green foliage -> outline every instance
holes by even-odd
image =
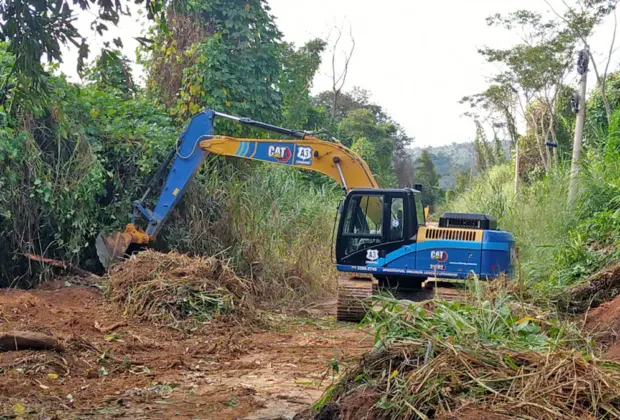
[[[276,85],[281,75],[281,34],[278,30],[264,0],[212,0],[207,2],[188,1],[183,11],[179,4],[175,12],[193,16],[194,24],[204,34],[204,38],[185,46],[186,41],[179,37],[188,35],[181,33],[168,44],[164,44],[165,56],[173,56],[179,59],[191,57],[190,65],[183,67],[175,112],[179,121],[184,121],[202,108],[209,108],[266,121],[278,121],[282,97]],[[165,84],[170,82],[162,79],[161,67],[154,67],[152,80]],[[177,46],[184,45],[186,49],[178,51]]]
[[[474,148],[477,173],[482,173],[494,166],[496,162],[496,158],[492,151],[491,146],[488,141],[482,124],[477,120],[475,120],[476,128],[476,135],[474,143]]]
[[[68,84],[62,77],[50,78],[50,95],[53,105],[38,116],[26,113],[19,115],[24,124],[0,129],[0,183],[3,187],[0,195],[0,236],[6,245],[0,252],[0,278],[11,279],[29,270],[20,254],[30,253],[68,260],[92,269],[96,265],[92,244],[93,238],[103,226],[123,224],[127,222],[132,200],[138,195],[143,177],[148,174],[173,143],[177,132],[166,115],[145,101],[128,99],[119,91],[111,89],[105,92],[94,88],[82,88]]]
[[[395,136],[397,128],[390,123],[381,123],[376,120],[376,116],[370,110],[361,108],[350,111],[347,115],[339,124],[338,131],[343,143],[350,147],[354,146],[362,153],[364,158],[370,158],[369,166],[379,180],[381,185],[388,186],[394,185],[395,181],[392,165],[392,160],[396,145]]]
[[[121,1],[109,1],[81,0],[70,2],[65,0],[33,1],[8,0],[0,3],[0,41],[7,41],[9,53],[16,58],[11,70],[30,93],[42,95],[40,99],[46,99],[48,76],[42,65],[42,60],[46,59],[50,62],[62,62],[62,46],[71,45],[78,48],[79,55],[77,64],[78,72],[82,71],[89,52],[89,47],[83,34],[80,34],[74,24],[76,18],[75,10],[89,10],[92,6],[96,11],[95,18],[90,27],[100,35],[109,29],[107,24],[117,25],[121,14],[129,14],[128,7],[124,9]],[[163,5],[162,0],[132,0],[136,4],[146,4],[149,19],[159,14]],[[117,48],[122,47],[122,40],[118,37],[112,40]],[[105,42],[104,54],[109,52],[109,43]]]
[[[535,290],[538,296],[555,296],[563,291],[565,287],[578,282],[619,258],[620,218],[620,173],[617,163],[620,156],[617,136],[620,111],[616,111],[612,119],[608,139],[599,146],[591,146],[586,152],[583,160],[576,213],[571,215],[566,205],[566,187],[568,183],[568,166],[563,167],[538,179],[530,177],[528,183],[522,186],[518,196],[514,196],[512,171],[510,166],[499,166],[476,178],[468,189],[455,197],[446,207],[453,211],[472,211],[486,213],[496,216],[500,227],[513,233],[520,249],[522,267],[526,282]]]
[[[567,240],[566,233],[573,224],[573,220],[565,204],[566,197],[567,171],[558,172],[521,188],[516,198],[514,194],[514,172],[510,164],[495,167],[474,179],[469,187],[452,201],[445,204],[445,210],[460,212],[479,212],[497,217],[499,227],[514,234],[520,251],[522,270],[527,281],[532,284],[548,279],[550,274],[555,266],[554,253],[565,245]]]
[[[86,68],[84,75],[85,79],[93,83],[98,87],[102,89],[109,88],[117,89],[125,93],[135,93],[137,89],[134,83],[130,67],[130,62],[119,50],[109,51],[103,50],[101,54],[92,65]]]
[[[296,51],[292,45],[286,45],[282,58],[283,67],[280,78],[280,90],[282,94],[282,122],[284,126],[303,128],[315,128],[310,126],[313,108],[309,92],[312,84],[312,80],[321,63],[321,55],[327,45],[324,40],[316,39],[308,42]]]
[[[585,128],[587,138],[595,139],[599,142],[604,141],[609,125],[604,104],[602,98],[599,84],[597,83],[596,87],[591,90],[587,104],[586,123]],[[620,71],[616,71],[608,75],[605,88],[608,101],[612,111],[620,108]]]
[[[424,206],[433,206],[439,202],[444,192],[439,187],[439,177],[437,173],[429,151],[428,149],[424,149],[417,160],[415,168],[415,179],[417,183],[422,185],[422,202]]]
[[[163,234],[164,241],[169,247],[185,252],[209,255],[224,253],[232,258],[232,262],[238,271],[252,277],[256,288],[273,299],[297,296],[303,299],[333,291],[335,274],[330,258],[331,230],[337,203],[342,194],[336,186],[316,186],[303,179],[299,172],[283,167],[260,164],[243,164],[243,169],[238,171],[231,164],[224,164],[218,159],[214,159],[198,177],[181,204],[178,218],[170,221]]]
[[[386,122],[389,118],[380,105],[375,104],[370,101],[370,92],[362,88],[355,87],[349,92],[340,92],[336,106],[336,120],[340,121],[346,117],[352,110],[363,109],[370,111],[377,122]],[[332,95],[332,91],[323,91],[313,98],[315,105],[324,109],[331,109]]]
[[[416,339],[449,340],[451,345],[464,345],[490,347],[502,349],[548,351],[560,347],[590,350],[590,342],[579,335],[579,329],[576,325],[561,321],[555,314],[545,314],[543,322],[540,308],[524,305],[513,295],[503,290],[498,295],[485,299],[485,293],[481,288],[479,281],[475,279],[475,293],[478,299],[455,301],[433,300],[430,311],[428,304],[405,302],[389,297],[377,297],[375,301],[377,310],[369,313],[363,322],[375,328],[375,341],[385,344]]]

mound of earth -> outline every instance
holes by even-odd
[[[586,329],[595,333],[598,337],[599,342],[608,348],[604,356],[616,360],[620,360],[620,295],[613,300],[603,304],[587,313],[586,325]]]
[[[572,313],[582,313],[591,308],[595,308],[602,304],[611,300],[620,294],[620,262],[617,262],[592,275],[585,281],[570,288],[563,293],[560,299],[560,307]]]
[[[289,318],[275,314],[271,323],[278,326],[257,331],[246,326],[241,318],[221,318],[201,323],[201,328],[188,334],[185,330],[158,325],[149,320],[123,316],[123,309],[107,300],[97,289],[65,285],[63,279],[47,290],[0,290],[0,334],[12,331],[33,331],[57,337],[65,351],[35,350],[0,352],[0,418],[25,418],[30,416],[46,418],[216,418],[221,419],[244,418],[250,419],[288,417],[312,404],[334,379],[330,368],[335,358],[343,368],[371,347],[372,338],[352,325],[337,323],[330,319],[310,318]]]

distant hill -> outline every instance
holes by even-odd
[[[439,186],[442,188],[452,188],[455,182],[454,175],[455,171],[462,170],[469,170],[473,164],[474,156],[473,142],[467,142],[465,143],[453,143],[449,145],[428,148],[437,172],[441,176]],[[412,148],[411,152],[415,163],[424,148]]]

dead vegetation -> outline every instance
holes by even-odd
[[[182,324],[205,321],[224,314],[242,314],[247,317],[252,314],[249,310],[253,305],[250,283],[236,275],[226,262],[213,257],[192,257],[174,252],[164,254],[148,250],[132,256],[127,261],[112,268],[108,275],[107,295],[111,301],[123,307],[125,315],[135,316],[158,324],[178,327]]]
[[[16,351],[28,349],[32,349],[53,350],[62,351],[63,348],[56,338],[45,334],[35,332],[23,331],[13,331],[5,333],[0,333],[0,352],[5,351]]]
[[[438,415],[455,414],[464,410],[481,409],[487,413],[522,418],[543,419],[620,417],[620,363],[604,362],[583,355],[575,351],[558,351],[550,353],[453,345],[443,340],[410,340],[396,343],[368,354],[356,369],[349,372],[338,385],[324,396],[324,401],[330,400],[309,417],[319,419],[329,412],[336,413],[343,418],[369,418],[373,419],[406,418],[433,418]],[[365,404],[359,405],[360,396],[364,396]]]

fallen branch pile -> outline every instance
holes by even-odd
[[[439,415],[473,409],[495,414],[534,419],[591,418],[620,418],[620,363],[604,362],[585,357],[577,351],[558,351],[547,353],[535,351],[513,351],[505,349],[452,345],[445,341],[410,340],[395,343],[386,348],[369,353],[358,367],[347,374],[326,397],[327,402],[315,416],[320,419],[325,412],[338,413],[344,418],[432,418]],[[361,394],[374,399],[370,404],[359,404]],[[429,349],[434,356],[427,358]]]
[[[174,252],[165,254],[147,250],[133,256],[127,261],[112,268],[108,275],[109,280],[107,293],[111,300],[124,306],[125,314],[135,316],[162,324],[176,324],[188,318],[199,321],[206,320],[218,315],[246,310],[250,307],[249,294],[250,286],[248,282],[236,276],[232,269],[224,261],[211,257],[192,257]]]

